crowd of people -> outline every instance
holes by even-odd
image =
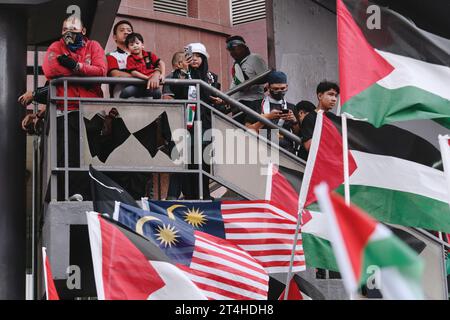
[[[201,43],[190,43],[174,54],[171,62],[172,70],[167,74],[165,61],[161,60],[156,52],[145,51],[143,36],[135,31],[130,21],[124,20],[117,22],[113,28],[113,38],[118,47],[107,55],[99,43],[86,37],[86,29],[80,19],[71,16],[64,21],[60,40],[51,44],[45,55],[42,68],[48,81],[67,76],[136,78],[146,80],[140,85],[110,85],[110,96],[116,98],[175,99],[192,100],[197,98],[196,86],[165,85],[165,79],[199,79],[217,89],[221,89],[217,74],[211,71],[208,64],[209,54],[206,47]],[[316,116],[318,110],[330,111],[337,103],[340,88],[336,83],[324,81],[317,86],[317,105],[308,101],[301,101],[294,105],[286,101],[288,86],[287,75],[280,71],[272,71],[266,78],[231,96],[274,124],[302,138],[302,143],[298,145],[282,135],[278,135],[280,146],[306,160],[311,142]],[[226,47],[233,61],[231,89],[265,72],[268,68],[266,63],[260,55],[251,52],[244,38],[240,36],[232,36],[226,39]],[[263,122],[237,108],[229,106],[225,101],[203,89],[200,94],[201,100],[219,111],[229,115],[250,130],[260,131],[266,127]],[[68,101],[68,131],[69,167],[79,167],[79,128],[78,101]],[[189,175],[173,174],[169,184],[168,199],[178,199],[182,193],[185,199],[196,199],[200,197],[198,187],[198,174]],[[136,174],[115,177],[121,185],[129,190],[137,198],[148,194],[151,189],[145,181],[151,180],[151,175]],[[94,98],[104,96],[99,84],[83,84],[69,83],[67,90],[68,97]],[[56,101],[57,107],[58,167],[64,166],[64,122],[62,101]],[[48,83],[34,92],[26,92],[19,97],[19,102],[25,106],[34,101],[44,104],[48,101]],[[39,133],[39,125],[44,117],[45,107],[37,113],[26,114],[21,127],[29,133]],[[79,194],[86,196],[89,192],[88,187],[80,180],[86,178],[85,173],[79,172],[71,172],[70,194]],[[195,104],[186,104],[186,125],[192,136],[195,113]],[[211,129],[211,113],[207,109],[201,116],[203,130]],[[205,175],[203,183],[203,199],[210,199],[209,180]],[[56,95],[64,96],[64,87],[58,84]],[[106,121],[102,133],[109,134],[108,121]],[[209,172],[209,164],[203,163],[203,170]],[[62,198],[62,190],[58,190],[58,199]],[[197,169],[196,165],[192,164],[188,168]],[[204,142],[204,149],[211,142]],[[142,184],[146,187],[134,187]]]

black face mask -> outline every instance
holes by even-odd
[[[270,94],[273,99],[278,100],[283,100],[285,96],[287,91],[286,90],[278,91],[270,90]]]
[[[70,32],[66,32],[62,37],[66,45],[71,51],[75,51],[81,47],[82,47],[83,43],[83,37],[82,33],[73,32],[69,31]]]

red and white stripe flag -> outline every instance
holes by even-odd
[[[450,136],[448,135],[444,135],[446,136],[439,135],[439,142],[442,156],[442,160],[444,169],[444,173],[446,178],[448,188],[448,201],[450,206]]]
[[[290,261],[296,228],[297,219],[289,212],[287,212],[277,204],[269,201],[224,201],[221,205],[222,218],[224,222],[226,239],[246,251],[251,255],[265,268],[268,273],[279,273],[288,272]],[[302,243],[301,234],[297,241],[293,270],[297,272],[305,270],[305,261]]]
[[[195,246],[191,262],[188,266],[177,264],[178,267],[185,272],[188,276],[203,292],[210,300],[267,300],[269,277],[263,267],[250,255],[238,247],[233,245],[229,241],[198,231],[194,231],[195,241]]]
[[[47,256],[46,249],[46,247],[42,247],[43,271],[44,269],[44,280],[47,300],[60,300],[58,293],[55,286],[52,274],[50,262]]]
[[[183,220],[177,219],[174,215],[168,216],[139,209],[123,204],[117,204],[114,219],[137,232],[148,239],[157,246],[179,269],[183,270],[188,277],[203,293],[208,299],[231,300],[235,299],[242,300],[267,300],[269,278],[266,271],[257,260],[248,253],[229,241],[194,229]]]

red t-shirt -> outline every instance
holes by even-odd
[[[154,70],[158,64],[160,60],[156,55],[150,52],[143,51],[143,58],[141,58],[137,55],[132,54],[128,56],[127,61],[127,70],[130,72],[135,70],[147,76],[151,76],[154,72]]]

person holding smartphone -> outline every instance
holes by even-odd
[[[268,94],[264,99],[255,101],[250,104],[251,108],[276,125],[297,134],[300,129],[295,113],[295,106],[292,104],[287,102],[285,98],[288,88],[287,79],[287,75],[280,71],[273,71],[267,76],[268,88]],[[248,128],[256,131],[270,140],[271,138],[271,132],[270,128],[266,128],[263,123],[259,121],[250,115],[247,115],[245,119],[245,124]],[[290,152],[294,152],[294,143],[286,138],[282,135],[278,133],[279,145]],[[264,129],[268,130],[262,131]]]

